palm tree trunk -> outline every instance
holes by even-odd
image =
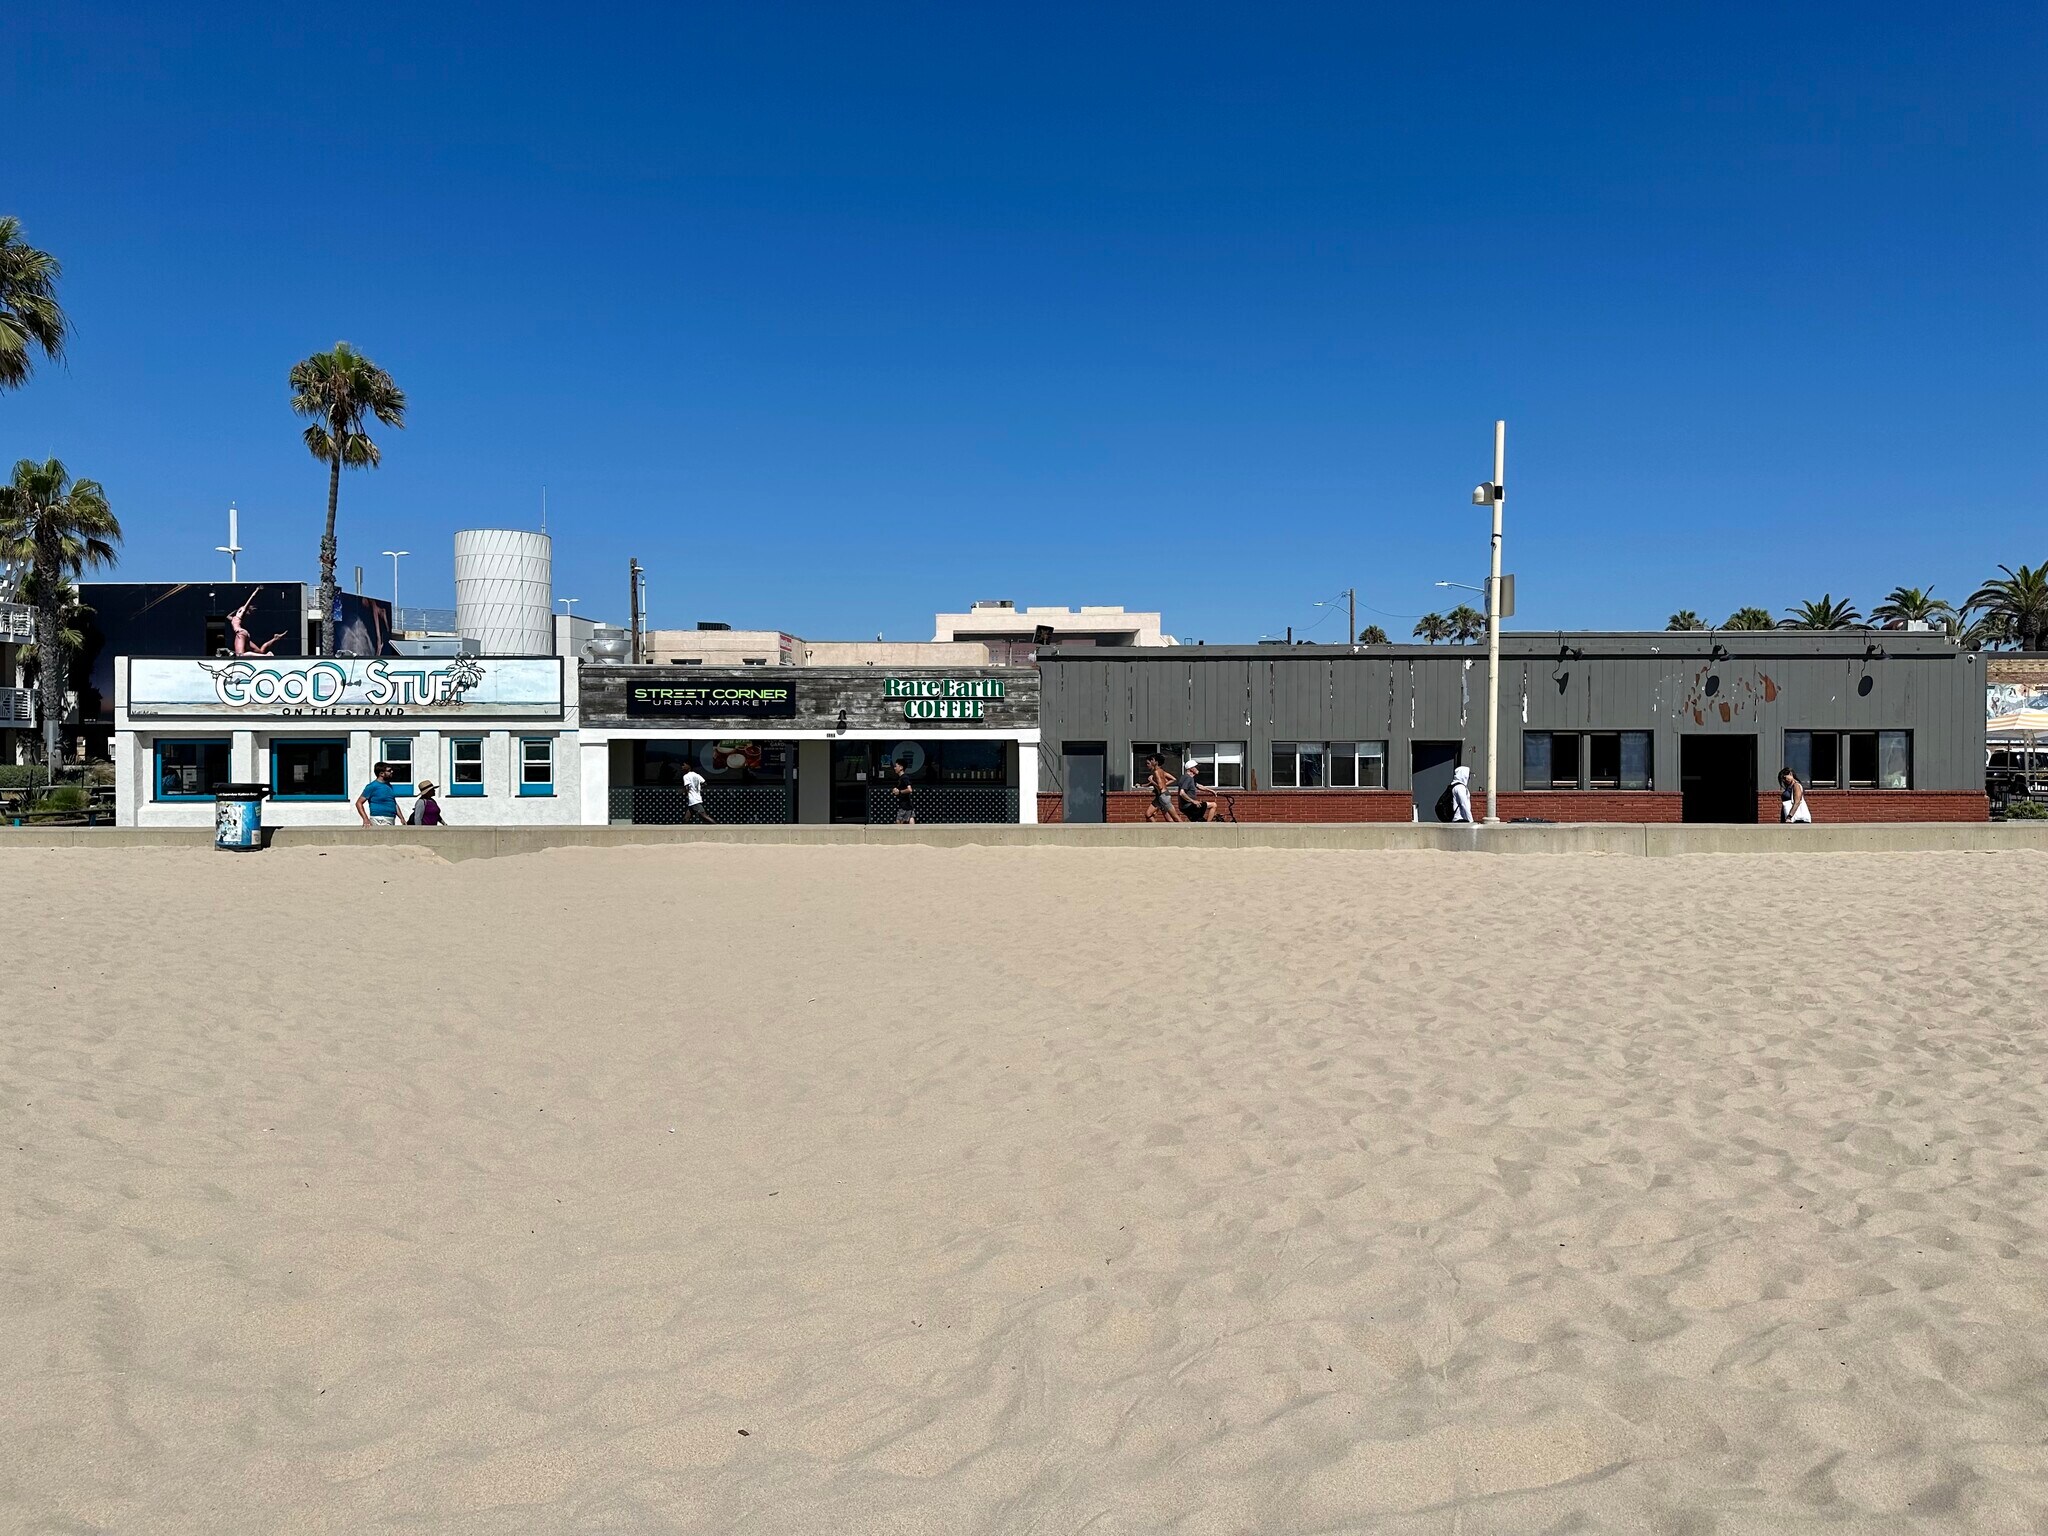
[[[35,613],[37,640],[39,707],[42,721],[45,757],[50,782],[54,787],[59,765],[64,690],[68,671],[68,658],[63,655],[60,646],[61,619],[57,611],[45,601],[38,601]]]
[[[320,654],[334,655],[335,638],[333,624],[337,560],[336,521],[341,463],[341,433],[337,429],[333,433],[333,456],[330,467],[330,485],[324,534],[320,549],[319,640]]]

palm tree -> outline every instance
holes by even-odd
[[[1933,589],[1909,588],[1901,586],[1893,589],[1884,602],[1872,609],[1871,621],[1890,627],[1900,627],[1915,622],[1941,626],[1953,632],[1957,615],[1952,605],[1933,596]]]
[[[60,263],[49,254],[24,243],[17,218],[0,215],[0,389],[16,388],[25,383],[34,366],[31,349],[40,350],[46,360],[61,359],[68,323],[55,295],[55,283],[61,272]]]
[[[2048,646],[2048,560],[2036,567],[1999,565],[2005,576],[1985,583],[1965,601],[1965,609],[1999,621],[2008,640],[2027,652]]]
[[[83,623],[94,611],[83,603],[76,586],[68,576],[59,576],[57,584],[56,603],[58,644],[65,653],[75,652],[84,642]],[[31,568],[17,582],[14,600],[35,608],[40,606],[40,579]],[[18,651],[24,686],[33,687],[40,672],[40,654],[36,645],[32,642]]]
[[[345,342],[338,342],[332,351],[313,355],[292,367],[289,377],[294,412],[313,419],[302,435],[314,458],[331,467],[326,522],[320,549],[320,629],[322,654],[333,655],[333,613],[337,551],[335,528],[341,468],[374,468],[382,461],[379,447],[363,430],[366,415],[394,428],[403,428],[406,398],[389,375]]]
[[[2013,644],[2013,634],[2009,622],[2003,615],[1987,613],[1969,624],[1961,633],[1960,642],[1964,649],[1975,651],[2002,648]]]
[[[1428,613],[1418,620],[1412,632],[1414,637],[1423,639],[1426,643],[1434,644],[1449,638],[1453,632],[1450,624],[1442,614]]]
[[[1862,616],[1847,599],[1836,603],[1829,592],[1819,600],[1808,600],[1788,610],[1778,627],[1807,630],[1841,630],[1857,627]]]
[[[1667,631],[1702,631],[1708,628],[1693,610],[1679,610],[1671,615],[1666,624]]]
[[[73,481],[65,466],[54,458],[39,464],[27,458],[16,463],[11,484],[0,489],[0,558],[27,568],[24,586],[34,590],[39,699],[47,765],[55,778],[68,662],[62,607],[65,582],[88,570],[112,564],[122,532],[99,483],[89,480]]]
[[[1451,638],[1458,643],[1472,643],[1487,634],[1487,617],[1467,604],[1458,604],[1445,618],[1451,629]]]
[[[1388,645],[1390,641],[1386,631],[1380,626],[1374,623],[1361,630],[1357,638],[1359,643],[1367,645]]]
[[[1731,614],[1721,627],[1733,631],[1746,631],[1769,630],[1778,626],[1768,609],[1757,607],[1741,607]]]

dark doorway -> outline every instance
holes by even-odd
[[[1069,822],[1101,823],[1105,820],[1106,744],[1101,742],[1068,742],[1063,744],[1064,780],[1063,818]]]
[[[1685,822],[1728,823],[1754,823],[1758,820],[1757,743],[1756,735],[1685,735],[1680,738],[1680,784],[1682,795],[1682,818]]]
[[[1411,775],[1416,818],[1423,822],[1439,821],[1437,805],[1453,782],[1453,771],[1462,759],[1462,743],[1454,741],[1416,741],[1411,744]]]

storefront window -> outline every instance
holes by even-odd
[[[452,797],[482,797],[485,793],[482,738],[452,738],[450,746],[449,790]]]
[[[760,742],[740,739],[698,740],[635,741],[633,751],[634,785],[645,788],[681,788],[684,776],[693,767],[710,782],[721,784],[781,784],[787,777],[794,744],[783,742]]]
[[[174,741],[158,740],[154,746],[154,799],[158,801],[204,800],[212,796],[215,785],[230,781],[230,742],[225,737]]]
[[[524,737],[520,743],[520,771],[519,792],[521,796],[551,796],[554,791],[553,737]]]
[[[1783,765],[1790,768],[1809,789],[1860,788],[1910,789],[1912,774],[1911,731],[1785,731]]]
[[[1132,748],[1132,774],[1129,783],[1136,788],[1145,782],[1145,757],[1156,753],[1170,774],[1178,778],[1185,765],[1193,764],[1202,783],[1217,788],[1244,788],[1245,742],[1134,742]]]
[[[273,741],[270,748],[272,768],[271,782],[273,797],[278,800],[311,801],[325,800],[344,801],[348,798],[346,770],[346,741],[342,739],[290,739]]]
[[[390,764],[393,769],[392,784],[395,791],[402,795],[411,795],[415,792],[414,765],[415,738],[408,736],[383,737],[378,741],[377,759]]]

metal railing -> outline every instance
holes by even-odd
[[[705,809],[713,822],[723,824],[779,824],[793,822],[793,795],[788,785],[748,785],[726,786],[713,783],[705,788]],[[609,820],[640,825],[675,825],[691,820],[685,789],[671,787],[613,787],[609,797]]]
[[[987,786],[931,786],[917,785],[913,803],[917,822],[924,824],[976,823],[991,824],[1018,822],[1018,791],[1015,787]],[[885,783],[868,786],[868,825],[893,825],[897,812],[896,798]]]
[[[10,602],[0,602],[0,644],[33,644],[34,633],[33,624],[34,610],[26,604]]]
[[[29,688],[10,686],[0,686],[0,726],[26,726],[35,724],[34,694]]]

